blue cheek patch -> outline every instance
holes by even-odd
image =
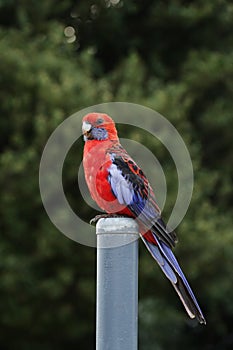
[[[102,128],[93,128],[91,132],[93,139],[100,140],[106,140],[108,137],[108,131],[107,133],[106,129]]]

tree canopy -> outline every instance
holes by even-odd
[[[194,168],[195,183],[192,201],[187,214],[177,230],[180,242],[175,252],[199,300],[207,319],[207,326],[198,326],[187,318],[174,292],[145,249],[140,250],[139,344],[141,350],[184,348],[214,350],[230,349],[233,345],[232,267],[233,263],[232,206],[233,120],[232,116],[233,74],[233,4],[226,0],[199,1],[171,0],[93,0],[63,0],[58,2],[54,0],[1,0],[0,5],[0,90],[1,128],[0,151],[1,216],[0,265],[0,349],[57,349],[95,348],[95,249],[79,245],[62,235],[49,220],[41,202],[38,183],[39,162],[45,144],[52,131],[73,112],[98,103],[117,101],[133,102],[155,109],[173,123],[184,139],[191,155]],[[64,186],[74,207],[78,207],[82,197],[75,189],[76,165],[82,156],[82,143],[69,155],[64,174]],[[165,165],[167,180],[171,193],[175,192],[176,186],[163,149],[152,142],[147,135],[141,135],[142,142],[156,153],[157,158]],[[94,211],[84,205],[82,215],[88,219],[94,215]],[[129,133],[133,140],[135,131],[121,128],[119,133]],[[164,213],[169,211],[170,199]]]

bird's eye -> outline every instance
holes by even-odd
[[[102,118],[98,118],[100,119],[97,119],[96,124],[98,124],[98,125],[103,123],[104,120]]]

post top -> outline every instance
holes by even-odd
[[[96,229],[96,234],[126,234],[124,233],[138,235],[138,225],[134,219],[126,217],[116,217],[112,218],[111,217],[107,218],[102,218],[97,222]]]
[[[138,226],[135,220],[131,219],[133,218],[121,217],[114,218],[108,217],[110,218],[103,218],[98,221],[96,226],[97,242],[97,248],[112,248],[121,247],[134,242],[138,240],[139,236]]]

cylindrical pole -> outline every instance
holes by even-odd
[[[108,218],[99,220],[96,227],[97,239],[97,319],[96,342],[96,350],[136,350],[138,342],[137,326],[138,320],[138,227],[135,221],[129,218]]]

